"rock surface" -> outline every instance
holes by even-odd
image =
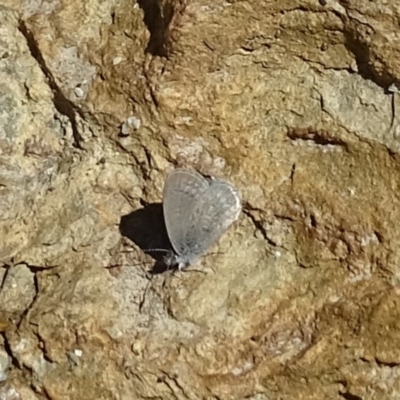
[[[395,1],[346,0],[266,1],[184,0],[5,1],[0,8],[0,286],[0,400],[131,399],[283,400],[300,399],[367,400],[400,399],[400,110],[400,9]],[[241,190],[244,200],[241,218],[196,266],[208,273],[149,274],[153,260],[140,249],[164,246],[165,238],[161,208],[163,182],[168,171],[177,165],[194,167],[202,173],[228,178]]]

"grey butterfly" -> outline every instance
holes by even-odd
[[[163,194],[163,211],[167,232],[174,251],[169,253],[164,259],[167,266],[174,266],[180,271],[188,266],[193,264],[217,241],[233,222],[237,220],[240,214],[242,206],[239,191],[227,181],[219,179],[207,179],[193,170],[179,168],[172,171],[166,178]]]

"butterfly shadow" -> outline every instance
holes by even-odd
[[[168,270],[168,266],[164,263],[164,257],[172,248],[171,244],[169,240],[164,220],[162,203],[145,204],[143,208],[134,211],[126,215],[122,216],[119,226],[120,234],[127,238],[137,245],[140,249],[151,256],[155,261],[150,274],[159,274]]]

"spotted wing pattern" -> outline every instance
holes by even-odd
[[[228,182],[221,180],[212,180],[209,186],[193,205],[187,221],[185,221],[185,233],[184,238],[181,244],[183,251],[188,251],[185,255],[191,263],[199,257],[205,254],[210,247],[217,241],[234,221],[238,218],[241,211],[241,199],[238,190]]]
[[[192,211],[199,200],[204,194],[210,185],[205,178],[194,170],[182,169],[175,169],[168,175],[164,186],[163,197],[163,204],[164,218],[168,235],[172,246],[178,256],[184,256],[191,252],[187,247],[187,242],[186,238],[188,229],[187,223],[191,220]]]

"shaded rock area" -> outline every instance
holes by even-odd
[[[0,11],[0,400],[160,399],[250,400],[379,400],[400,399],[400,8],[396,0],[307,0],[303,1],[229,0],[4,0]],[[206,274],[193,272],[149,274],[155,261],[141,250],[166,246],[161,204],[165,175],[175,166],[190,166],[205,174],[230,179],[243,193],[243,212],[239,220],[196,266]]]

